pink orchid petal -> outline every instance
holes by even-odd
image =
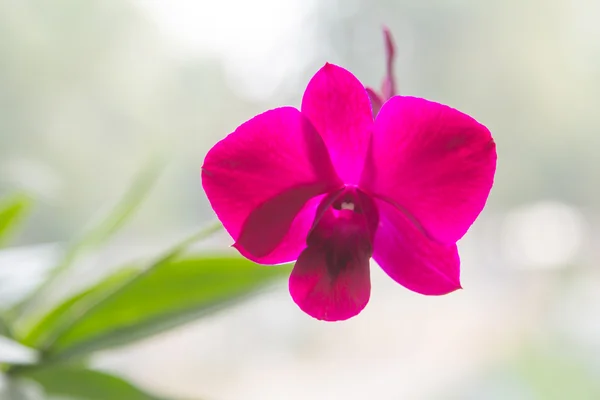
[[[327,264],[327,251],[322,247],[310,247],[305,249],[296,263],[289,280],[289,290],[294,301],[302,310],[316,319],[328,321],[339,321],[348,319],[360,313],[369,301],[370,295],[370,281],[369,256],[356,258],[337,274],[331,273]]]
[[[366,87],[366,90],[372,105],[372,112],[375,117],[379,112],[384,102],[380,96],[380,95],[375,92],[375,90],[369,87]]]
[[[319,205],[327,195],[320,195],[311,199],[306,203],[295,217],[290,227],[285,236],[280,242],[275,249],[265,256],[259,257],[247,253],[241,245],[239,249],[244,256],[255,262],[260,264],[269,265],[285,263],[297,260],[302,251],[306,248],[306,243],[307,237],[314,223]]]
[[[296,260],[307,245],[307,237],[326,211],[340,195],[344,188],[314,197],[308,201],[304,205],[296,215],[284,236],[273,250],[261,248],[264,244],[264,228],[273,218],[275,223],[280,225],[267,234],[279,236],[281,227],[287,227],[287,223],[281,224],[282,218],[291,218],[291,212],[288,217],[283,217],[274,206],[260,207],[252,212],[245,224],[241,234],[234,246],[238,249],[243,256],[257,263],[270,265],[290,262]],[[290,199],[284,194],[264,204],[273,204],[280,203],[284,205],[295,202],[294,198]],[[275,243],[276,241],[267,239],[266,243]],[[252,254],[247,249],[254,249]],[[261,211],[266,209],[266,215]],[[255,232],[260,232],[257,236]]]
[[[449,107],[419,98],[395,96],[384,104],[377,117],[371,144],[360,186],[364,190],[375,197],[383,199],[409,214],[420,227],[434,240],[447,244],[454,243],[464,235],[484,207],[493,182],[496,165],[496,155],[495,144],[488,129],[467,115]]]
[[[375,237],[373,258],[384,271],[394,280],[410,290],[426,295],[443,295],[461,288],[460,281],[460,261],[456,245],[443,245],[433,241],[427,237],[421,232],[408,220],[406,216],[391,205],[381,200],[375,200],[379,209],[380,224]]]
[[[255,258],[266,256],[275,250],[288,233],[297,215],[311,198],[341,188],[342,183],[335,173],[323,141],[310,122],[296,108],[284,107],[263,113],[246,122],[212,148],[206,156],[202,170],[202,183],[212,207],[228,232],[236,242],[236,247],[243,253],[251,255]]]
[[[301,110],[311,121],[326,143],[333,163],[339,175],[346,184],[357,184],[363,167],[373,124],[373,117],[370,100],[365,89],[358,79],[348,71],[340,67],[327,63],[313,77],[307,87],[303,97]]]
[[[290,189],[272,198],[261,204],[253,210],[245,221],[239,236],[233,246],[244,256],[257,262],[263,258],[272,261],[283,262],[274,257],[268,257],[280,247],[285,245],[284,241],[298,216],[310,199],[322,193],[323,187],[318,185],[311,185],[307,186],[298,186]],[[296,238],[307,231],[303,230],[291,233]],[[301,221],[303,227],[306,221]]]

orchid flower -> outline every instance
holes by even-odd
[[[327,63],[311,79],[304,93],[300,109],[285,107],[269,110],[247,121],[213,147],[206,156],[202,169],[202,184],[212,207],[242,255],[260,264],[272,265],[296,261],[289,280],[289,290],[294,301],[303,311],[315,318],[330,321],[345,320],[359,314],[370,300],[370,258],[394,280],[410,290],[426,295],[442,295],[460,289],[460,262],[456,242],[462,238],[483,209],[492,186],[496,164],[495,144],[488,129],[469,116],[450,107],[420,98],[395,95],[391,63],[393,45],[388,32],[388,69],[385,102],[375,103],[359,80],[346,69]]]

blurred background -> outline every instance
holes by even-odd
[[[131,346],[102,353],[92,359],[93,366],[121,375],[142,387],[177,398],[225,400],[310,399],[465,399],[469,400],[600,399],[600,270],[596,262],[600,253],[600,2],[593,0],[536,0],[489,2],[470,0],[287,0],[160,0],[82,1],[0,0],[0,195],[24,190],[37,200],[34,213],[13,247],[0,253],[0,300],[9,304],[39,280],[54,256],[54,245],[68,240],[97,212],[118,199],[147,161],[157,157],[167,161],[167,169],[132,222],[96,260],[96,272],[145,248],[152,248],[215,219],[200,185],[199,170],[206,152],[214,143],[259,112],[285,104],[299,106],[306,82],[325,61],[343,65],[368,86],[379,87],[384,72],[383,23],[393,31],[397,46],[396,73],[401,93],[445,103],[468,113],[490,128],[497,143],[499,160],[496,183],[485,211],[460,244],[464,290],[442,297],[423,297],[398,286],[374,265],[372,269],[373,289],[370,303],[359,316],[345,323],[320,323],[301,312],[288,295],[286,285],[222,313]],[[90,278],[81,273],[72,283]]]

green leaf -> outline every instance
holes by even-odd
[[[151,164],[146,168],[134,179],[132,184],[120,200],[109,212],[93,222],[75,242],[67,250],[62,260],[53,271],[53,275],[57,275],[67,269],[72,263],[83,251],[99,247],[105,243],[121,228],[126,224],[145,199],[156,182],[159,176],[161,164],[156,162]]]
[[[0,202],[0,245],[5,244],[8,239],[24,218],[31,207],[32,203],[31,198],[23,194],[16,194],[5,199]]]
[[[37,306],[60,275],[70,268],[75,260],[84,252],[98,247],[107,242],[131,217],[147,196],[158,178],[162,164],[155,161],[142,171],[120,200],[108,213],[90,225],[78,239],[68,246],[60,262],[51,270],[48,278],[41,285],[18,303],[11,310],[11,314],[21,318],[21,324],[25,324],[27,314]]]
[[[0,376],[0,399],[5,400],[51,400],[44,397],[38,385],[31,381],[19,378],[16,379]]]
[[[58,334],[46,349],[48,359],[62,359],[85,355],[95,351],[129,343],[152,335],[191,321],[243,298],[279,278],[289,275],[290,266],[264,267],[238,257],[196,257],[176,260],[166,258],[142,275],[120,288],[64,329],[59,330]]]
[[[141,272],[136,268],[123,268],[91,287],[71,297],[60,304],[48,313],[31,328],[25,336],[21,338],[20,342],[28,346],[37,348],[55,331],[68,319],[76,318],[78,314],[88,308],[90,304],[103,298],[125,282],[129,280]]]
[[[8,337],[12,337],[12,332],[9,325],[8,324],[5,319],[1,314],[0,317],[0,335]]]
[[[193,244],[210,236],[223,228],[219,222],[205,227],[171,248],[161,255],[144,270],[127,268],[116,273],[102,281],[95,286],[72,297],[64,302],[39,321],[31,330],[26,330],[26,335],[17,335],[25,343],[29,343],[36,348],[45,349],[49,347],[66,331],[76,324],[79,319],[101,305],[104,301],[126,289],[154,269],[177,258],[182,254]]]
[[[108,214],[103,216],[87,230],[79,242],[79,247],[96,247],[104,243],[126,224],[131,217],[148,195],[150,191],[154,186],[159,176],[162,169],[162,164],[155,161],[147,167],[134,179],[132,184],[120,200]]]
[[[76,400],[158,400],[160,399],[147,393],[120,378],[101,372],[83,368],[68,366],[52,366],[52,367],[20,371],[19,376],[31,379],[41,385],[45,392],[46,396],[51,398],[55,397],[66,398]]]

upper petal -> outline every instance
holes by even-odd
[[[417,98],[396,96],[385,103],[377,117],[368,156],[360,184],[361,188],[376,197],[382,198],[411,215],[430,237],[442,243],[454,243],[464,235],[484,207],[493,182],[496,165],[496,155],[495,144],[488,129],[469,116],[447,106]]]
[[[379,226],[375,236],[373,258],[384,271],[394,280],[410,290],[427,295],[443,295],[460,288],[460,261],[456,245],[443,245],[429,239],[410,222],[405,215],[392,206],[381,200],[376,200],[379,211]]]
[[[333,163],[339,175],[346,184],[358,184],[363,166],[373,124],[373,117],[370,100],[365,89],[358,79],[348,71],[340,67],[328,63],[315,74],[309,83],[303,97],[301,110],[311,121],[326,143]]]
[[[312,125],[297,109],[285,107],[265,112],[244,123],[224,139],[217,143],[207,154],[202,169],[202,184],[212,207],[228,232],[237,241],[236,246],[242,252],[259,258],[274,251],[287,234],[296,216],[311,198],[338,189],[342,185],[333,168],[326,148],[321,138]]]

